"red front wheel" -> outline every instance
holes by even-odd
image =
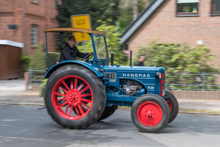
[[[165,101],[162,97],[152,94],[145,94],[136,99],[132,106],[131,113],[132,120],[136,127],[140,129],[141,131],[151,133],[155,132],[159,132],[164,129],[168,122],[169,118],[169,108]]]

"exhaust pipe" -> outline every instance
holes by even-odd
[[[132,66],[132,50],[130,50],[130,66]]]
[[[113,66],[113,65],[114,61],[113,63],[114,57],[114,52],[111,52],[111,66]]]

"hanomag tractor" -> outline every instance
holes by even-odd
[[[109,65],[109,57],[106,40],[106,33],[104,32],[83,29],[71,28],[56,28],[52,29],[44,30],[46,39],[48,69],[44,78],[48,79],[46,85],[44,92],[44,97],[45,105],[49,114],[53,120],[64,127],[75,129],[82,129],[88,127],[97,121],[105,119],[114,113],[119,106],[131,106],[131,115],[133,123],[143,132],[159,132],[170,122],[174,120],[178,113],[178,102],[173,94],[165,90],[165,69],[162,67],[139,67],[131,65],[131,58],[130,61],[130,66],[113,65],[113,55],[111,55],[111,65]],[[60,62],[49,68],[47,38],[47,32],[62,33],[71,33],[76,32],[87,33],[91,38],[92,45],[94,54],[87,56],[82,60],[69,60]],[[103,44],[99,45],[101,41]]]

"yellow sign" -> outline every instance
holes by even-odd
[[[89,14],[84,14],[86,15],[75,15],[71,16],[72,27],[75,28],[91,29],[90,16]],[[84,41],[91,40],[90,36],[86,33],[81,33],[77,32],[75,33],[74,34],[74,35],[77,41]]]

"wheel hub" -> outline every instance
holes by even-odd
[[[159,105],[156,103],[152,101],[146,101],[148,102],[143,102],[138,108],[137,115],[140,122],[144,125],[150,127],[157,126],[155,125],[159,124],[162,118],[162,111]]]
[[[148,117],[148,119],[154,119],[155,112],[154,112],[151,110],[147,111],[146,112],[145,117]]]
[[[70,90],[68,94],[67,92],[67,96],[69,99],[69,104],[73,105],[77,105],[81,102],[81,98],[80,94],[78,90],[72,89],[74,90]]]

